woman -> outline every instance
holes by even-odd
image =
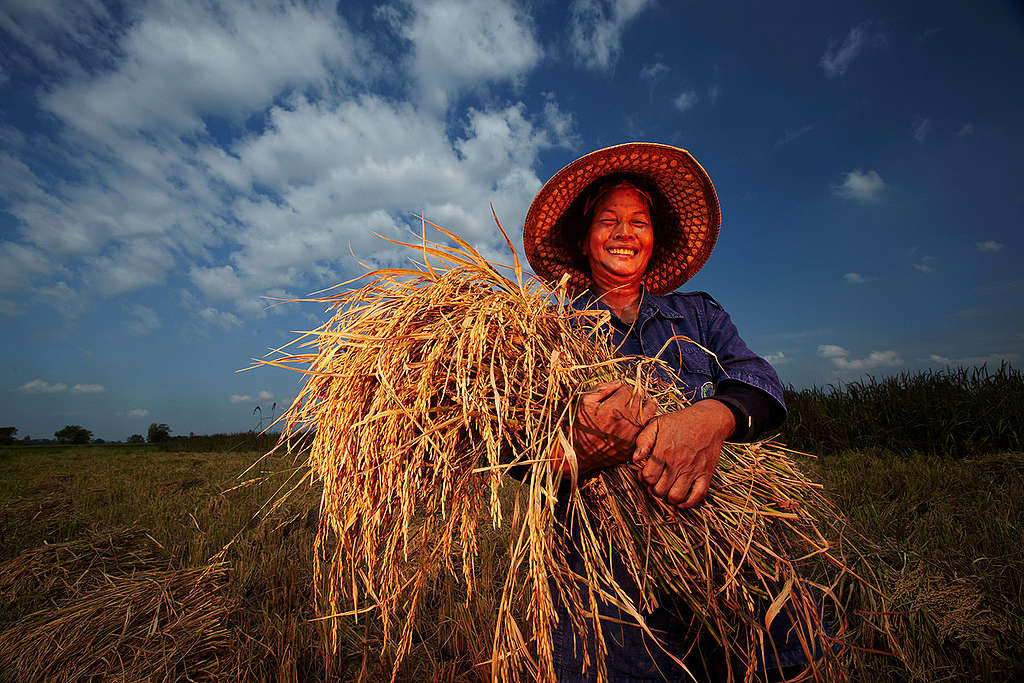
[[[683,391],[695,399],[686,409],[653,417],[656,405],[619,383],[603,383],[582,398],[573,439],[581,473],[612,466],[632,458],[651,494],[683,507],[697,506],[704,500],[724,441],[753,441],[778,427],[786,417],[781,385],[773,368],[745,345],[724,309],[708,293],[675,293],[708,259],[717,239],[721,218],[717,195],[704,169],[684,149],[649,143],[629,143],[589,153],[558,172],[542,188],[531,205],[524,228],[525,253],[536,274],[552,282],[567,276],[570,291],[580,294],[575,305],[610,310],[614,341],[622,353],[662,358],[675,370]],[[606,663],[610,680],[635,681],[676,680],[686,675],[635,627],[620,625],[606,631],[609,649]],[[595,670],[582,674],[584,645],[577,643],[581,634],[569,633],[568,618],[560,618],[555,637],[555,658],[560,680],[592,680]],[[648,624],[666,634],[665,640],[684,654],[686,626],[661,610],[648,617]],[[806,661],[801,652],[787,654],[783,636],[777,639],[783,666]],[[605,606],[612,623],[622,616]]]

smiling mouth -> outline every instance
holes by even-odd
[[[613,255],[632,256],[636,255],[638,252],[638,250],[629,248],[617,247],[607,248],[608,252]]]

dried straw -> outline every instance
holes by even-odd
[[[825,533],[836,539],[842,518],[779,444],[726,445],[704,505],[684,511],[670,507],[639,484],[631,462],[563,487],[558,452],[576,464],[570,436],[577,398],[598,380],[623,378],[657,398],[662,410],[679,410],[688,402],[675,385],[658,378],[670,370],[652,359],[618,357],[610,343],[608,313],[574,309],[563,290],[524,275],[514,248],[510,280],[460,237],[442,230],[456,246],[424,240],[413,248],[424,258],[413,269],[387,268],[370,271],[360,286],[301,299],[329,305],[331,319],[292,343],[312,349],[298,354],[285,347],[258,362],[305,372],[305,386],[283,418],[282,445],[302,440],[309,448],[311,468],[324,483],[315,571],[322,614],[330,623],[332,653],[338,650],[343,619],[363,618],[368,632],[377,628],[396,675],[425,614],[436,607],[424,605],[438,581],[458,584],[466,604],[485,586],[478,569],[486,551],[477,544],[485,524],[503,531],[509,568],[499,579],[501,598],[494,614],[478,619],[491,644],[486,676],[495,680],[554,680],[551,640],[556,597],[567,605],[576,629],[593,629],[597,658],[589,663],[603,680],[605,646],[597,603],[615,604],[646,630],[643,613],[660,604],[683,604],[753,679],[773,657],[765,626],[784,609],[788,613],[807,652],[825,647],[809,674],[833,680],[839,650],[822,623],[822,602],[830,587],[804,579],[799,564],[845,565]],[[612,558],[624,565],[641,592],[634,600],[611,572]],[[577,577],[567,565],[568,538],[576,538],[587,570]],[[513,465],[526,466],[521,483],[509,478]],[[511,505],[501,500],[511,481],[516,487]]]
[[[27,550],[0,564],[0,605],[11,605],[28,594],[38,593],[46,595],[52,600],[102,582],[106,574],[118,574],[158,568],[167,564],[166,555],[161,545],[144,530],[136,527],[89,531],[83,538],[59,543],[51,543]]]
[[[225,623],[233,604],[224,591],[225,569],[212,567],[175,570],[143,571],[130,576],[108,576],[105,585],[81,593],[57,607],[32,614],[0,633],[0,679],[15,680],[79,681],[99,678],[108,681],[194,680],[223,674],[223,656],[231,638]]]

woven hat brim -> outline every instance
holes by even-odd
[[[614,172],[640,176],[650,182],[660,195],[665,215],[660,216],[654,252],[642,280],[643,287],[656,294],[664,294],[675,290],[688,280],[704,265],[716,245],[721,223],[721,214],[717,195],[707,173],[689,152],[680,148],[654,143],[627,143],[598,150],[575,160],[557,173],[543,186],[531,204],[524,226],[524,248],[529,263],[540,277],[555,283],[568,272],[570,291],[581,291],[590,286],[590,275],[580,264],[577,244],[566,236],[572,232],[565,226],[567,210],[574,207],[571,218],[580,219],[578,198],[593,182]]]

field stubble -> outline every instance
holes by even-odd
[[[235,679],[240,680],[349,680],[389,670],[376,645],[352,634],[331,670],[324,669],[324,623],[314,620],[312,555],[318,517],[319,488],[305,484],[266,517],[259,511],[297,471],[289,458],[268,458],[241,479],[237,476],[258,457],[255,453],[182,453],[110,447],[0,448],[0,679],[82,679],[96,675],[109,680]],[[1007,680],[1024,673],[1024,460],[1019,453],[966,458],[900,457],[878,451],[846,453],[806,462],[811,473],[825,483],[833,499],[871,543],[867,550],[873,569],[893,596],[893,632],[906,664],[890,656],[856,653],[849,663],[851,680]],[[475,680],[481,672],[473,660],[490,649],[482,634],[463,631],[448,621],[415,636],[414,654],[402,668],[402,679]],[[495,547],[494,562],[477,570],[497,584],[503,572],[501,540],[497,534],[480,540]],[[465,609],[486,610],[496,597],[485,592],[467,603]],[[886,641],[880,634],[863,633],[860,642],[867,648]]]

